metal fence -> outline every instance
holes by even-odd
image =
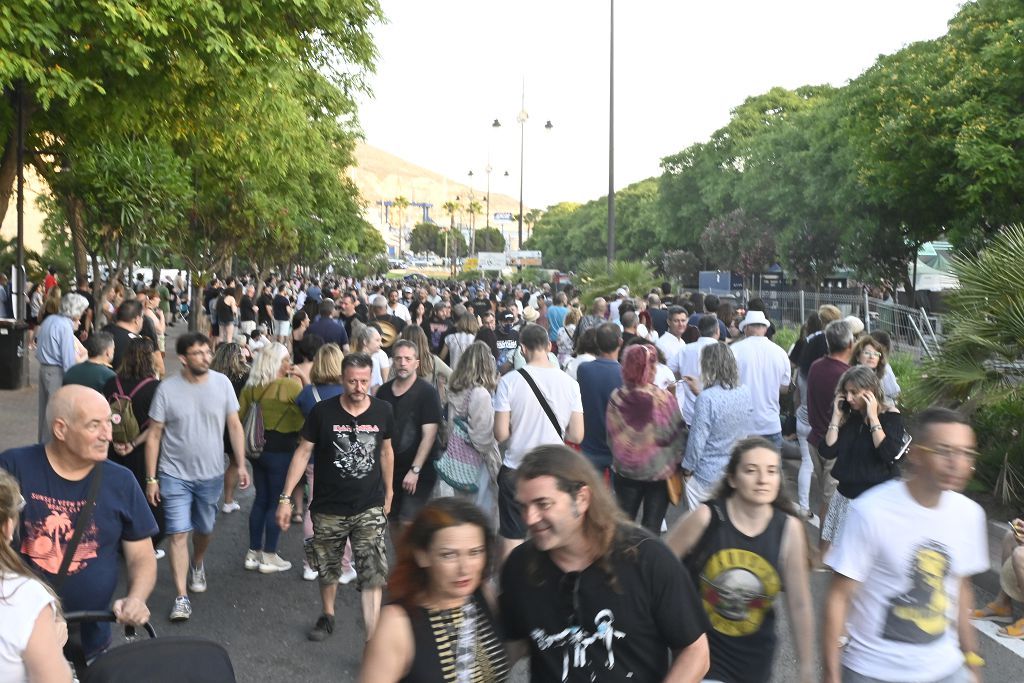
[[[844,316],[854,315],[863,321],[868,332],[882,328],[891,335],[894,350],[909,353],[915,357],[933,356],[942,342],[942,316],[937,313],[871,297],[854,289],[824,289],[817,291],[792,291],[766,288],[758,292],[749,292],[750,297],[759,296],[765,303],[767,317],[778,325],[800,327],[811,313],[821,305],[830,304],[838,307]]]

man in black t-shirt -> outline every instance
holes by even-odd
[[[369,395],[372,359],[362,352],[345,355],[342,364],[342,382],[345,392],[336,400],[325,400],[316,405],[303,426],[299,443],[291,462],[276,514],[277,522],[282,529],[288,529],[292,512],[290,493],[298,483],[315,448],[313,497],[310,506],[314,535],[306,547],[306,558],[310,566],[318,571],[323,613],[307,636],[312,641],[322,641],[334,632],[334,605],[345,545],[350,539],[357,573],[367,640],[372,636],[379,616],[383,586],[387,583],[388,569],[385,544],[386,516],[391,510],[394,457],[391,441],[395,423],[390,404]]]
[[[255,298],[255,287],[252,285],[247,285],[239,303],[239,311],[240,319],[239,330],[246,335],[250,335],[255,329],[257,325],[257,306]]]
[[[143,306],[137,299],[126,299],[119,305],[115,314],[115,321],[102,329],[114,337],[114,353],[111,362],[111,366],[116,372],[119,368],[124,354],[131,340],[139,337],[144,323]],[[155,342],[153,348],[156,349]]]
[[[257,311],[257,319],[258,325],[264,325],[268,330],[273,331],[273,316],[272,305],[273,301],[272,288],[268,285],[264,285],[262,292],[256,301]]]
[[[436,482],[433,461],[436,455],[438,429],[443,416],[437,389],[417,376],[420,361],[414,343],[400,339],[394,345],[391,359],[396,378],[380,386],[376,397],[392,405],[396,426],[393,442],[395,458],[393,481],[394,498],[391,530],[393,540],[397,541],[402,527],[410,522],[429,499]]]
[[[291,318],[293,309],[288,295],[289,291],[287,284],[281,284],[272,302],[272,307],[274,322],[273,332],[279,342],[286,345],[290,345],[291,329]]]
[[[685,568],[666,546],[640,528],[624,520],[610,492],[590,463],[581,455],[561,445],[539,446],[526,455],[517,471],[516,496],[531,538],[511,552],[501,571],[501,613],[507,639],[529,642],[532,681],[629,682],[673,680],[700,681],[709,668],[707,619]]]

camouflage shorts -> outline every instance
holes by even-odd
[[[340,575],[346,541],[351,541],[354,565],[357,572],[357,585],[359,589],[385,586],[387,581],[388,569],[385,541],[387,520],[382,507],[375,507],[354,515],[342,516],[312,512],[313,536],[305,541],[304,548],[308,565],[319,572],[319,582],[323,585],[337,584]]]

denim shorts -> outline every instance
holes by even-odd
[[[217,506],[223,487],[223,478],[199,481],[188,481],[176,478],[160,472],[159,477],[161,501],[165,513],[166,533],[171,534],[185,533],[193,531],[203,534],[209,534],[213,532],[217,511]]]

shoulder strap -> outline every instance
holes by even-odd
[[[131,400],[141,388],[146,385],[156,380],[154,377],[149,377],[144,379],[140,382],[136,386],[127,397]],[[120,383],[118,379],[118,387],[120,391]]]
[[[320,402],[322,400],[317,389],[315,384],[311,384],[311,390],[314,398],[316,402]]]
[[[559,424],[553,411],[546,400],[532,377],[525,368],[520,368],[518,371],[530,387],[551,423],[559,437],[563,439],[563,431]]]
[[[59,592],[66,578],[72,560],[83,535],[91,519],[96,504],[96,500],[102,481],[103,469],[102,462],[94,468],[85,503],[78,515],[73,534],[68,544],[65,548],[63,558],[57,574],[51,585],[55,593]]]

